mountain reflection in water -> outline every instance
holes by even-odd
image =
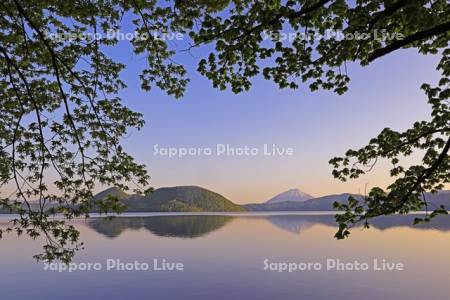
[[[103,218],[93,218],[88,220],[87,225],[97,232],[107,237],[114,238],[118,236],[126,230],[136,230],[145,229],[158,236],[168,237],[189,238],[193,238],[205,235],[222,227],[233,218],[229,216],[190,216],[162,216],[140,217],[125,217]]]
[[[375,219],[371,229],[363,231],[355,228],[350,238],[342,242],[332,238],[337,229],[332,212],[294,213],[270,213],[162,214],[158,213],[140,214],[124,214],[111,220],[91,215],[92,219],[74,221],[81,234],[85,249],[77,253],[74,263],[99,263],[104,267],[100,270],[64,272],[45,270],[45,263],[36,263],[32,257],[41,250],[41,242],[9,234],[0,239],[0,264],[1,300],[57,300],[106,299],[110,300],[139,299],[171,300],[175,299],[216,300],[244,299],[249,300],[295,300],[299,299],[318,300],[378,300],[382,299],[409,300],[449,300],[450,261],[448,255],[450,240],[450,217],[442,215],[428,224],[412,226],[415,216],[394,216]],[[147,263],[153,266],[154,261],[181,262],[185,268],[180,272],[150,270],[146,271],[107,270],[108,259],[119,260],[123,263]],[[374,260],[404,264],[404,271],[382,271],[371,269],[364,271],[350,271],[326,270],[328,259],[349,263],[358,262],[372,265]],[[279,272],[266,269],[266,261],[273,263],[320,263],[324,267],[319,271],[309,271]],[[4,215],[0,220],[0,226],[8,220]]]
[[[144,229],[149,231],[155,235],[164,237],[187,238],[193,238],[200,237],[217,230],[223,227],[235,218],[261,219],[267,221],[279,228],[292,233],[298,234],[316,225],[323,225],[332,227],[336,227],[336,223],[333,215],[300,215],[272,214],[267,216],[255,215],[234,216],[224,215],[194,215],[130,217],[98,218],[92,218],[87,221],[88,226],[104,236],[111,238],[117,237],[127,230],[137,230]],[[413,225],[415,218],[421,215],[412,215],[400,216],[396,215],[376,218],[371,223],[371,227],[381,230],[398,227],[408,227],[425,230],[450,231],[450,217],[446,216],[438,216],[429,223]]]

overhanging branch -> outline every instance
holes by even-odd
[[[447,33],[450,29],[450,21],[445,23],[444,23],[429,29],[418,32],[408,36],[405,38],[392,43],[382,48],[375,50],[369,57],[368,61],[371,62],[378,58],[390,53],[403,47],[415,42],[426,39],[443,34]]]

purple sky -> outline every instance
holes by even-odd
[[[313,93],[306,87],[296,90],[280,90],[274,83],[256,78],[250,91],[239,95],[214,89],[209,81],[196,73],[194,68],[196,59],[186,54],[178,59],[189,67],[191,82],[184,98],[176,100],[156,90],[146,94],[140,90],[137,76],[143,62],[141,58],[125,55],[126,51],[116,48],[114,52],[128,65],[123,75],[129,86],[121,95],[128,106],[144,114],[146,125],[142,131],[131,133],[124,141],[127,150],[136,157],[139,162],[147,164],[152,177],[151,184],[155,187],[181,185],[199,185],[215,191],[238,203],[259,202],[264,201],[276,194],[291,188],[297,188],[316,196],[334,193],[351,192],[364,192],[365,187],[379,186],[384,187],[392,181],[388,176],[386,163],[381,163],[370,175],[349,183],[341,183],[332,178],[328,159],[343,154],[347,149],[363,146],[385,127],[401,130],[408,128],[414,121],[428,119],[430,110],[420,86],[424,82],[434,83],[440,76],[435,69],[438,57],[425,57],[412,50],[401,50],[363,68],[355,64],[347,68],[352,79],[349,92],[341,96],[328,92],[321,91]],[[153,154],[156,143],[160,147],[178,147],[211,148],[213,155],[188,156],[176,158]],[[228,144],[234,147],[254,147],[260,151],[257,156],[216,156],[216,144]],[[263,144],[293,148],[293,155],[277,157],[263,155]]]
[[[196,61],[207,52],[182,53],[177,56],[177,61],[187,66],[191,80],[185,97],[179,100],[167,96],[156,88],[147,93],[141,90],[138,76],[146,59],[132,54],[129,42],[122,42],[108,50],[109,54],[127,66],[121,76],[128,86],[120,95],[126,105],[143,114],[146,121],[144,129],[140,131],[132,131],[123,141],[126,150],[137,158],[138,162],[146,164],[152,178],[150,184],[155,187],[182,185],[199,185],[217,192],[238,203],[262,202],[285,190],[296,188],[315,196],[347,192],[358,193],[375,186],[386,187],[392,180],[387,172],[389,165],[385,162],[380,162],[373,172],[355,181],[341,183],[332,177],[329,159],[343,154],[347,149],[363,147],[385,127],[401,130],[409,128],[414,121],[429,119],[430,108],[420,87],[422,83],[435,83],[440,75],[435,69],[439,57],[418,55],[415,50],[400,50],[381,59],[364,68],[356,64],[348,64],[348,72],[351,78],[350,90],[342,96],[326,91],[312,92],[304,85],[298,90],[281,90],[271,82],[256,77],[251,91],[236,95],[229,91],[221,91],[213,88],[211,83],[196,72]],[[153,154],[155,145],[160,147],[209,148],[213,150],[212,155],[186,156],[181,159]],[[228,144],[232,147],[246,147],[255,148],[260,152],[255,156],[217,156],[215,152],[217,144]],[[264,144],[293,149],[293,156],[266,156],[262,153]],[[99,186],[97,190],[106,188]]]

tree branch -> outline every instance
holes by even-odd
[[[410,44],[414,42],[433,37],[450,31],[450,21],[445,23],[444,23],[429,29],[418,32],[408,36],[405,38],[392,43],[387,46],[380,48],[376,50],[369,56],[368,61],[370,62],[374,61],[374,60]]]

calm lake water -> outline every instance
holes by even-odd
[[[100,262],[104,268],[100,271],[84,271],[66,272],[44,271],[44,264],[33,261],[32,256],[40,251],[40,242],[9,235],[0,240],[0,300],[24,299],[157,299],[389,299],[421,299],[450,300],[450,217],[439,217],[433,224],[411,227],[414,216],[388,217],[376,220],[370,230],[354,229],[349,239],[340,242],[332,238],[336,230],[333,216],[325,214],[274,214],[216,215],[138,215],[117,217],[111,220],[99,218],[76,222],[85,245],[85,249],[77,253],[75,263]],[[123,262],[139,261],[153,266],[154,259],[183,263],[184,271],[106,271],[106,259],[118,259]],[[265,262],[319,263],[323,266],[322,270],[283,272],[264,270]],[[367,271],[348,271],[326,270],[327,259],[337,261],[367,263],[371,268]],[[372,269],[374,259],[403,264],[405,271],[376,271]],[[6,218],[2,217],[0,223],[6,223]]]

